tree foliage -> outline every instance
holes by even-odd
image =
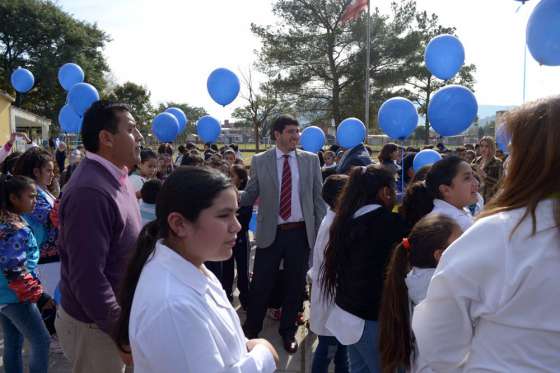
[[[300,116],[313,123],[333,120],[338,124],[343,118],[351,116],[362,118],[365,111],[364,98],[367,22],[367,17],[365,13],[356,20],[347,24],[340,23],[346,1],[338,0],[276,0],[273,6],[273,12],[280,20],[274,25],[251,25],[252,31],[262,42],[257,67],[269,77],[269,86]],[[424,49],[430,39],[440,33],[454,33],[454,28],[440,26],[437,15],[418,11],[415,0],[393,1],[390,14],[383,14],[377,9],[373,9],[370,16],[370,69],[366,77],[370,80],[370,126],[375,126],[377,109],[386,99],[396,96],[404,96],[416,102],[423,114],[432,92],[442,86],[427,72],[423,61]],[[467,65],[453,82],[472,88],[475,69],[474,65]]]
[[[58,82],[57,76],[59,67],[68,62],[74,62],[82,67],[86,75],[86,81],[94,85],[101,93],[105,86],[103,74],[109,70],[102,53],[105,44],[110,40],[108,35],[93,24],[77,20],[59,8],[54,2],[34,0],[2,0],[0,4],[0,88],[15,95],[10,83],[10,74],[19,66],[27,68],[35,75],[35,88],[23,97],[18,97],[22,107],[57,122],[58,111],[65,104],[66,94]]]

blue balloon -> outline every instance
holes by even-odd
[[[94,103],[99,100],[100,97],[98,92],[94,86],[90,84],[81,82],[74,85],[70,90],[68,96],[68,102],[72,107],[77,114],[83,116],[89,107]]]
[[[60,67],[58,74],[58,78],[59,82],[63,88],[68,92],[75,84],[83,82],[85,77],[84,73],[82,69],[79,65],[72,63],[67,63]]]
[[[365,126],[362,121],[356,118],[351,117],[343,120],[339,125],[337,129],[336,135],[337,143],[342,147],[346,149],[352,148],[364,142],[366,137],[367,131]]]
[[[34,77],[32,73],[28,70],[24,68],[18,67],[11,75],[11,83],[13,87],[17,92],[21,93],[25,93],[29,91],[33,88],[34,82]]]
[[[530,52],[534,59],[543,65],[552,66],[556,66],[560,65],[560,2],[557,0],[542,0],[537,4],[532,13],[527,24],[526,35],[527,45]]]
[[[218,120],[211,116],[207,115],[200,118],[197,123],[197,133],[198,135],[204,143],[215,143],[218,139],[221,132],[221,128],[220,123]]]
[[[428,108],[428,118],[433,129],[442,136],[452,136],[460,134],[468,128],[476,118],[478,110],[478,105],[474,94],[468,89],[462,86],[456,85],[449,85],[438,90],[431,99]]]
[[[504,154],[508,154],[510,152],[509,151],[508,147],[511,141],[511,135],[508,133],[506,125],[502,123],[501,125],[497,125],[496,132],[496,142],[498,146],[498,148],[504,152]]]
[[[322,148],[325,145],[326,139],[325,135],[322,129],[316,126],[309,126],[303,130],[302,134],[300,138],[300,142],[304,150],[315,153],[318,153]]]
[[[391,138],[403,140],[409,136],[413,132],[417,125],[418,121],[418,114],[416,109],[411,101],[405,98],[400,97],[396,97],[388,100],[383,103],[378,112],[378,121],[381,128]]]
[[[61,128],[64,132],[71,133],[80,133],[82,125],[83,118],[77,114],[69,104],[65,104],[61,109],[59,113],[58,120]]]
[[[173,142],[176,138],[178,134],[179,130],[179,124],[176,118],[172,113],[164,112],[159,114],[153,119],[152,124],[152,132],[160,142]]]
[[[179,126],[179,133],[182,133],[185,129],[188,122],[188,120],[184,112],[179,108],[175,107],[171,107],[167,109],[164,111],[170,113],[175,116],[178,122]]]
[[[225,68],[218,68],[209,75],[207,82],[207,89],[212,99],[220,105],[225,106],[232,102],[237,96],[240,90],[240,82],[237,76],[231,71]]]
[[[54,291],[53,298],[56,303],[56,304],[60,305],[61,303],[61,297],[60,286],[58,283]]]
[[[465,56],[464,48],[459,39],[452,35],[444,34],[433,38],[428,44],[426,48],[424,57],[427,69],[436,77],[443,80],[447,80],[455,76],[464,64]]]
[[[248,227],[253,233],[256,233],[257,225],[257,213],[254,211],[253,211]]]
[[[430,149],[426,149],[421,151],[416,154],[413,160],[413,169],[415,173],[419,171],[422,167],[426,166],[431,165],[442,159],[442,156],[436,151]]]

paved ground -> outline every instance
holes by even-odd
[[[292,355],[287,354],[283,348],[281,339],[277,332],[278,322],[272,320],[267,317],[265,321],[264,332],[259,336],[269,340],[277,349],[281,359],[281,363],[277,372],[303,373],[311,371],[311,355],[316,343],[316,337],[304,326],[300,327],[298,331],[297,339],[300,344],[300,347],[297,353]],[[62,354],[51,353],[49,373],[71,373],[70,365],[66,359]],[[245,317],[245,313],[239,310],[240,319],[243,321]],[[0,350],[3,350],[3,340],[0,336]],[[2,364],[0,360],[0,371],[3,372]]]

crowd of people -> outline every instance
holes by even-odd
[[[64,353],[75,372],[273,372],[279,364],[278,347],[291,354],[299,350],[296,334],[305,300],[310,299],[309,327],[318,337],[311,372],[326,373],[331,362],[337,372],[556,372],[560,364],[560,323],[556,315],[560,305],[554,274],[560,265],[560,126],[560,97],[554,97],[527,104],[506,114],[506,126],[511,139],[508,154],[498,151],[493,137],[452,149],[436,145],[443,159],[414,172],[413,161],[418,149],[388,143],[377,155],[364,143],[348,150],[332,145],[316,154],[299,149],[299,121],[285,114],[275,119],[270,132],[276,146],[252,157],[250,167],[244,164],[237,145],[182,145],[162,144],[156,149],[142,147],[142,136],[128,105],[99,100],[85,113],[81,135],[82,144],[72,150],[61,141],[48,150],[35,146],[22,153],[11,151],[17,133],[0,150],[2,168],[0,191],[0,320],[4,336],[4,368],[7,373],[23,373],[23,339],[30,341],[29,372],[48,372],[50,350]],[[274,346],[259,336],[268,310],[274,307],[283,346]],[[256,209],[254,265],[250,271],[250,221]],[[243,324],[232,304],[236,287],[245,317]]]

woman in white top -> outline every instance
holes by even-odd
[[[425,181],[418,181],[408,186],[400,211],[411,228],[418,221],[427,214],[442,214],[452,218],[464,232],[473,224],[473,217],[467,207],[478,201],[478,190],[479,184],[470,165],[457,156],[449,156],[433,164],[427,173]]]
[[[488,205],[475,224],[444,253],[433,277],[425,301],[416,307],[413,319],[413,328],[421,355],[435,372],[557,372],[560,368],[560,290],[557,279],[560,268],[560,129],[560,96],[525,105],[507,115],[505,122],[512,137],[509,168],[500,191]]]
[[[222,261],[231,257],[237,234],[241,227],[236,218],[237,204],[237,194],[229,179],[219,172],[205,168],[183,167],[171,174],[161,189],[156,209],[157,219],[145,226],[141,232],[123,284],[120,300],[122,311],[114,336],[116,343],[123,353],[132,352],[135,373],[273,372],[278,358],[275,349],[264,339],[246,340],[237,315],[216,277],[204,265],[204,261]]]
[[[428,190],[434,198],[434,207],[431,214],[439,213],[448,216],[456,221],[464,232],[473,224],[473,218],[467,207],[468,206],[478,201],[478,188],[479,184],[470,165],[459,157],[453,156],[449,156],[435,163],[431,168],[426,177],[426,186]]]

